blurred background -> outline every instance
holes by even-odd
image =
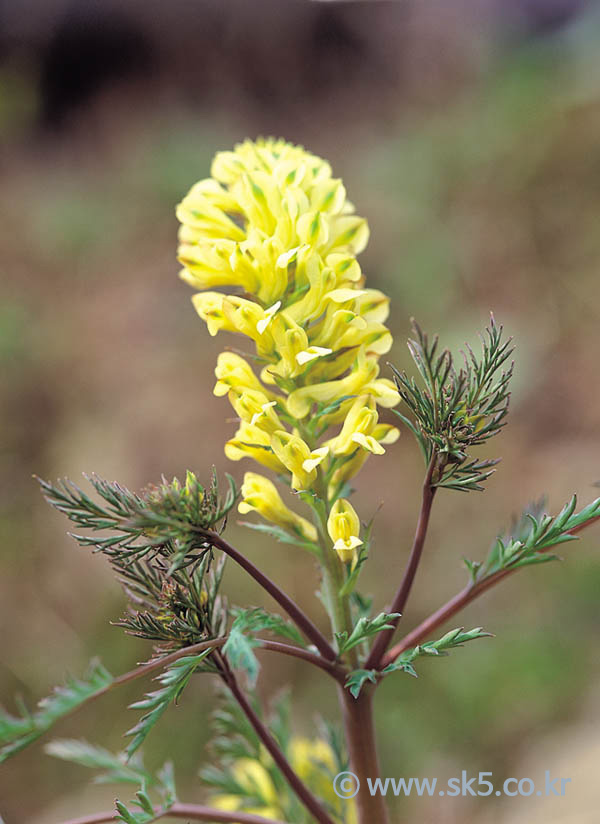
[[[221,447],[235,427],[227,401],[212,396],[214,363],[226,339],[210,338],[177,277],[175,205],[194,181],[208,175],[211,155],[249,136],[280,135],[329,159],[373,233],[361,261],[370,283],[392,295],[393,363],[408,367],[405,344],[411,315],[453,347],[476,341],[492,310],[517,342],[517,361],[510,425],[491,445],[504,460],[485,493],[438,495],[428,549],[403,626],[411,627],[464,585],[461,557],[483,558],[491,541],[527,503],[545,493],[554,512],[577,490],[582,505],[597,495],[600,475],[600,280],[600,6],[584,0],[432,0],[325,2],[270,0],[139,0],[24,0],[0,3],[1,263],[0,348],[3,382],[1,401],[0,702],[12,709],[16,693],[32,705],[68,674],[81,674],[94,654],[116,675],[150,656],[149,646],[109,625],[124,609],[124,598],[103,560],[77,548],[66,534],[67,523],[43,503],[32,474],[53,478],[93,471],[134,488],[193,468],[206,478],[213,464],[241,480],[244,464],[228,465]],[[543,780],[544,770],[572,779],[565,798],[411,799],[397,815],[423,824],[596,823],[600,798],[594,767],[600,762],[599,532],[593,528],[564,550],[565,562],[525,570],[471,606],[458,621],[496,634],[439,662],[421,664],[419,680],[397,676],[382,686],[378,714],[384,775],[447,778],[464,770]],[[361,516],[368,520],[380,503],[375,544],[362,584],[381,608],[392,595],[391,580],[400,575],[414,527],[423,467],[415,445],[406,433],[384,458],[373,458],[357,479]],[[87,770],[50,759],[38,743],[0,770],[0,810],[7,824],[47,824],[111,806],[115,787],[91,786]],[[204,799],[196,769],[209,758],[205,746],[213,689],[200,678],[145,747],[150,765],[174,757],[183,800]],[[312,562],[297,549],[259,541],[232,521],[229,539],[240,544],[324,624]],[[312,735],[315,707],[333,716],[336,698],[327,681],[300,664],[270,659],[263,662],[264,699],[291,680],[297,731]],[[84,709],[55,730],[59,737],[84,737],[118,751],[137,714],[122,708],[148,686],[138,682]],[[262,603],[260,591],[231,568],[226,587],[234,603]]]

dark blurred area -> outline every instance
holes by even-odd
[[[371,228],[371,241],[360,261],[372,285],[392,295],[393,363],[407,368],[406,340],[411,315],[455,349],[485,326],[491,310],[515,338],[517,367],[509,426],[491,446],[504,459],[484,494],[445,493],[436,502],[429,546],[403,626],[411,627],[464,585],[461,557],[480,558],[513,515],[544,492],[554,512],[576,491],[583,505],[596,496],[600,470],[600,231],[600,7],[590,0],[355,0],[217,0],[202,2],[24,0],[0,3],[0,236],[1,260],[0,331],[2,459],[1,502],[0,702],[12,709],[14,694],[33,704],[69,673],[80,674],[96,654],[115,675],[149,656],[148,647],[108,624],[122,612],[125,600],[102,560],[77,549],[60,517],[43,503],[32,474],[53,478],[93,471],[136,488],[192,468],[207,478],[213,464],[241,479],[245,466],[226,462],[222,444],[235,428],[226,401],[212,396],[214,364],[226,338],[211,338],[189,304],[190,290],[177,280],[175,205],[195,180],[208,176],[213,153],[256,135],[280,135],[327,158]],[[379,713],[384,775],[440,777],[493,770],[495,776],[542,776],[545,769],[573,778],[567,799],[412,799],[401,814],[421,823],[592,824],[600,804],[593,768],[600,758],[599,558],[597,528],[564,549],[565,563],[524,571],[468,609],[459,624],[483,626],[497,636],[422,667],[419,679],[389,679],[382,689]],[[416,448],[406,433],[384,458],[373,458],[357,480],[357,508],[366,521],[383,501],[376,523],[376,541],[363,584],[382,608],[402,567],[414,526],[422,471]],[[111,806],[115,787],[91,786],[86,770],[49,759],[40,743],[0,769],[0,813],[8,824],[46,824]],[[203,799],[197,768],[204,760],[212,687],[200,680],[145,747],[150,765],[173,755],[184,800]],[[232,521],[228,532],[324,625],[310,558],[279,544],[266,545]],[[55,731],[59,737],[85,737],[117,751],[136,714],[122,708],[146,687],[139,682],[83,710]],[[311,735],[315,706],[333,716],[336,695],[301,665],[270,660],[263,664],[263,697],[292,681],[298,731]],[[260,593],[233,568],[227,573],[227,590],[235,603],[260,603]]]

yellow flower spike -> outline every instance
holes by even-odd
[[[230,352],[223,352],[218,356],[215,374],[217,381],[213,391],[214,395],[221,397],[227,395],[231,389],[239,390],[248,389],[265,393],[271,402],[274,398],[265,389],[247,361],[238,354]]]
[[[378,416],[372,396],[364,395],[356,399],[346,417],[341,431],[331,444],[331,450],[334,455],[347,455],[352,453],[358,446],[374,454],[382,454],[386,451],[372,434],[378,421]]]
[[[275,454],[292,475],[292,488],[299,491],[309,489],[316,476],[316,468],[325,458],[329,450],[327,446],[318,449],[312,452],[304,440],[298,434],[291,434],[283,429],[273,433],[271,437],[271,446]]]
[[[226,354],[217,363],[215,394],[228,396],[241,421],[237,432],[226,445],[226,454],[235,461],[247,456],[278,472],[289,470],[294,487],[306,490],[314,481],[318,466],[326,459],[333,469],[331,490],[339,489],[338,479],[356,474],[368,454],[379,454],[397,435],[395,428],[379,424],[375,405],[392,406],[400,400],[393,382],[379,377],[378,358],[390,349],[392,336],[384,324],[390,300],[379,290],[364,288],[365,278],[356,257],[368,240],[369,230],[366,221],[355,214],[342,181],[333,177],[329,163],[283,140],[262,139],[240,143],[233,151],[219,153],[212,162],[212,178],[195,183],[179,206],[179,256],[184,268],[182,278],[203,291],[193,298],[195,309],[206,322],[211,336],[222,330],[242,334],[252,341],[260,364],[258,376],[244,359]],[[301,437],[302,423],[315,404],[334,407],[319,419],[318,431],[324,433],[329,426],[341,424],[338,436],[311,450]],[[357,397],[370,396],[368,403],[356,404]]]
[[[238,506],[238,511],[243,514],[255,511],[267,520],[280,526],[293,534],[313,543],[317,541],[317,530],[311,523],[288,508],[283,502],[274,484],[268,479],[258,474],[251,472],[246,472],[241,490],[243,499]]]
[[[271,448],[270,435],[259,427],[246,422],[242,422],[234,437],[225,444],[225,454],[230,460],[237,461],[247,457],[252,459],[263,466],[278,473],[284,473],[286,468],[277,457]]]
[[[342,562],[355,564],[357,559],[357,547],[364,543],[359,537],[360,531],[360,520],[355,510],[347,499],[341,498],[336,501],[331,509],[327,524],[328,533],[333,543],[333,547]]]
[[[284,427],[274,408],[278,402],[268,398],[263,392],[250,389],[242,389],[232,388],[229,392],[228,397],[232,406],[242,421],[257,427],[270,434]]]

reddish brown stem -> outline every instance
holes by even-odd
[[[516,572],[518,568],[499,571],[479,583],[470,584],[441,607],[410,632],[381,659],[381,669],[390,664],[403,652],[419,644],[441,625],[463,609],[467,605],[511,573]],[[571,530],[570,534],[575,534],[600,520],[599,516]]]
[[[182,648],[163,656],[157,657],[116,678],[102,690],[94,694],[94,698],[99,697],[114,688],[128,682],[145,676],[149,673],[162,668],[183,657],[194,655],[211,648],[217,649],[222,647],[227,641],[227,635],[219,638],[201,642],[187,647]],[[343,681],[347,674],[345,669],[341,665],[327,661],[320,656],[305,649],[281,642],[262,639],[256,639],[260,649],[268,651],[277,652],[306,661],[325,671],[338,681]]]
[[[399,587],[390,609],[390,613],[402,613],[408,600],[421,558],[428,528],[431,511],[436,489],[431,483],[435,465],[435,456],[430,462],[423,486],[421,507],[409,560]],[[377,669],[392,638],[399,622],[399,617],[389,621],[393,628],[379,632],[374,643],[365,665],[365,669]]]
[[[207,529],[203,533],[213,546],[219,548],[235,561],[257,581],[279,604],[311,643],[313,643],[326,659],[333,661],[337,658],[336,653],[325,637],[300,607],[273,581],[247,558],[216,533]]]
[[[339,696],[350,763],[350,769],[358,779],[360,784],[355,800],[359,824],[389,824],[389,816],[384,796],[379,793],[370,794],[367,779],[376,780],[380,775],[379,765],[377,753],[372,701],[373,691],[369,686],[363,688],[358,698],[354,698],[347,689],[340,688]]]
[[[263,744],[296,795],[319,824],[335,824],[334,820],[330,817],[321,804],[292,768],[280,747],[265,725],[256,713],[238,684],[237,679],[224,660],[223,665],[222,677]]]
[[[225,824],[285,824],[283,822],[248,813],[224,811],[201,805],[176,803],[167,810],[156,808],[156,820],[163,817],[175,818]],[[64,822],[64,824],[105,824],[119,820],[116,811],[99,813],[77,818]]]

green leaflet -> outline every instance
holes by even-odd
[[[355,670],[348,675],[345,686],[357,699],[366,681],[376,683],[378,679],[400,670],[417,678],[417,674],[412,664],[419,657],[431,656],[435,657],[446,655],[449,650],[460,646],[469,641],[484,637],[491,637],[490,633],[484,632],[480,627],[467,631],[462,628],[454,629],[447,633],[439,640],[426,642],[416,647],[406,650],[396,660],[381,671],[361,669]]]

